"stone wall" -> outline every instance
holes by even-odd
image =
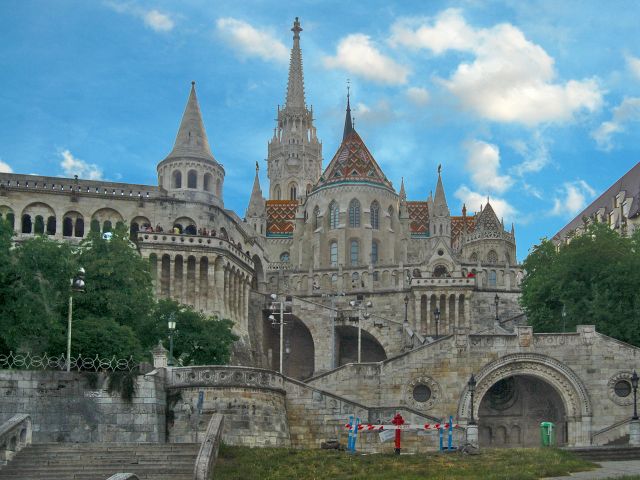
[[[16,414],[25,413],[31,416],[33,424],[33,442],[165,442],[165,392],[163,382],[152,376],[138,376],[136,382],[136,394],[131,402],[123,400],[119,394],[110,395],[105,391],[105,376],[97,376],[97,384],[93,383],[88,375],[76,372],[0,370],[0,424]]]

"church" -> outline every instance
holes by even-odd
[[[243,218],[224,206],[224,167],[212,154],[193,82],[172,150],[157,165],[157,186],[5,173],[0,173],[0,215],[13,223],[17,242],[39,234],[76,244],[91,231],[109,232],[117,223],[127,225],[140,254],[149,260],[157,298],[171,298],[211,315],[231,319],[240,338],[234,352],[234,364],[277,370],[297,386],[287,393],[291,399],[306,385],[370,409],[371,417],[399,408],[418,422],[454,414],[461,423],[478,418],[482,445],[528,444],[541,418],[557,421],[559,442],[572,445],[603,443],[626,434],[629,393],[625,390],[637,349],[599,334],[590,326],[581,326],[575,334],[533,334],[518,303],[522,270],[517,260],[515,230],[496,215],[490,203],[467,206],[452,214],[445,193],[446,171],[419,172],[430,176],[434,191],[412,201],[406,197],[404,181],[396,188],[354,127],[347,93],[343,134],[339,147],[324,166],[322,147],[305,94],[301,44],[301,23],[295,18],[285,103],[278,111],[272,138],[266,138],[268,186],[264,195],[258,177],[258,162],[250,200]],[[474,405],[467,381],[473,373],[478,381]]]

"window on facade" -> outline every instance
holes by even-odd
[[[34,231],[37,234],[43,234],[45,229],[43,216],[39,215],[35,216]]]
[[[497,280],[496,271],[492,270],[488,272],[488,285],[491,287],[495,287],[497,283]]]
[[[370,208],[370,212],[371,224],[372,229],[378,230],[379,228],[379,205],[377,201],[375,201],[371,204]]]
[[[498,257],[497,253],[493,250],[490,250],[487,255],[487,262],[490,264],[494,264],[498,263]]]
[[[280,261],[283,262],[289,262],[290,257],[289,256],[289,252],[282,252],[280,256]]]
[[[25,215],[22,215],[22,222],[21,226],[22,226],[21,232],[29,234],[32,233],[32,223],[31,216],[27,214],[23,214]]]
[[[432,275],[436,278],[440,278],[448,276],[448,271],[445,265],[437,265],[434,270]]]
[[[212,191],[213,183],[213,178],[211,174],[207,172],[204,176],[203,181],[203,189],[208,192]]]
[[[393,228],[394,222],[394,212],[393,207],[390,206],[388,210],[389,220],[389,224],[391,228]]]
[[[371,255],[371,263],[375,265],[378,261],[378,244],[377,240],[372,242]]]
[[[77,237],[83,237],[84,235],[84,222],[83,218],[76,218],[76,220],[74,230],[74,236]]]
[[[359,242],[356,240],[352,240],[350,244],[350,261],[351,265],[358,265],[359,263]]]
[[[273,196],[275,200],[280,200],[281,198],[281,191],[279,185],[276,185],[274,188],[273,192]]]
[[[190,170],[188,173],[187,187],[189,188],[193,188],[193,189],[197,188],[197,171],[195,170]]]
[[[337,242],[334,241],[330,243],[330,263],[332,267],[337,267],[338,263],[338,246]]]
[[[313,218],[313,226],[314,230],[318,228],[319,228],[320,224],[319,218],[320,214],[320,210],[318,206],[317,205],[314,209]]]
[[[73,235],[73,219],[69,217],[67,217],[63,219],[63,236],[65,236],[69,237]]]
[[[55,235],[56,231],[56,218],[55,216],[51,216],[47,218],[46,233],[49,235]]]
[[[477,253],[475,252],[473,252],[470,257],[470,261],[475,262],[477,262]]]
[[[295,184],[291,184],[290,187],[290,200],[297,200],[297,187]]]
[[[172,187],[177,189],[182,187],[181,186],[182,178],[181,172],[177,170],[173,172],[172,177]]]
[[[339,208],[336,202],[334,200],[329,206],[329,215],[330,229],[334,229],[338,228],[339,220]]]
[[[349,228],[355,228],[360,227],[360,213],[361,209],[360,207],[360,203],[357,199],[353,199],[349,205]]]

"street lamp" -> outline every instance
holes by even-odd
[[[367,308],[372,308],[372,302],[368,301],[363,307],[361,300],[353,300],[349,302],[351,306],[358,309],[358,334],[357,357],[357,362],[361,364],[361,347],[362,325],[362,318],[369,318],[370,314],[368,313]]]
[[[440,311],[437,306],[434,311],[435,324],[436,330],[436,339],[439,335],[439,330],[438,332],[440,315]]]
[[[71,289],[69,297],[68,320],[67,343],[67,349],[66,366],[67,372],[70,372],[71,360],[71,349],[72,321],[73,299],[73,292],[85,292],[85,268],[80,267],[74,277],[70,281]]]
[[[469,424],[471,425],[475,425],[474,412],[474,397],[476,385],[476,380],[473,373],[468,381],[468,387],[470,392],[471,398],[471,418]]]
[[[280,374],[283,374],[284,335],[284,301],[280,300],[279,302],[279,322],[276,322],[276,319],[273,314],[269,315],[268,319],[272,322],[272,325],[279,325],[280,329],[279,361],[279,370]],[[279,297],[275,294],[271,294],[270,297],[275,302]]]
[[[174,319],[175,317],[173,311],[170,315],[170,318],[168,322],[169,338],[170,345],[169,348],[169,353],[168,366],[174,366],[173,348],[173,338],[176,328],[176,323]]]
[[[494,298],[495,310],[496,314],[495,318],[496,322],[499,322],[498,309],[500,300],[498,295],[496,294]]]
[[[634,402],[634,410],[632,420],[637,420],[639,419],[637,411],[637,393],[639,377],[634,369],[631,379],[631,382],[633,390]]]
[[[407,324],[408,322],[408,307],[409,299],[408,295],[405,295],[404,300],[404,304],[405,308],[404,313],[404,323]]]

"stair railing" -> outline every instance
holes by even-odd
[[[16,453],[28,445],[32,443],[32,424],[31,417],[27,414],[16,414],[0,426],[0,465],[4,465],[14,457]]]
[[[194,480],[210,480],[214,469],[222,436],[224,418],[222,414],[214,414],[211,418],[197,457],[194,470]]]

